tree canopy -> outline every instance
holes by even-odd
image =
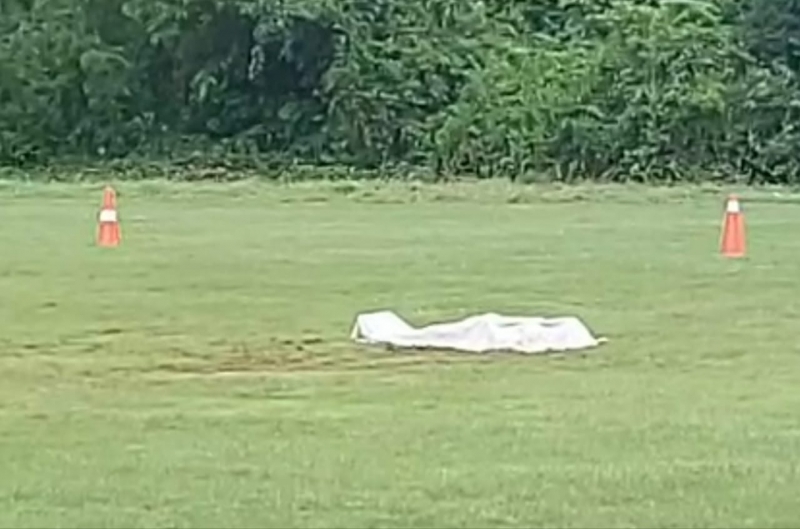
[[[201,151],[210,157],[243,156],[301,161],[313,165],[338,164],[360,168],[423,167],[437,173],[518,178],[536,174],[561,180],[584,179],[662,181],[725,179],[739,174],[758,182],[800,183],[798,115],[800,108],[800,7],[792,0],[273,0],[1,0],[0,5],[0,163],[15,166],[49,163],[67,158],[106,159],[133,155],[168,159],[187,151]]]

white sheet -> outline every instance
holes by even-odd
[[[604,342],[604,338],[596,338],[588,328],[576,317],[543,318],[539,317],[507,316],[495,313],[486,313],[451,322],[438,323],[419,328],[414,328],[392,311],[379,311],[358,314],[351,333],[351,339],[360,343],[386,345],[402,348],[424,348],[447,349],[481,353],[495,351],[510,351],[531,354],[535,353],[572,351],[595,347]]]

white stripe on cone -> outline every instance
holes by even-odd
[[[103,223],[116,223],[118,220],[117,211],[110,209],[101,210],[99,217],[99,221]]]
[[[730,213],[740,213],[740,205],[738,200],[729,200],[727,206],[727,212]]]

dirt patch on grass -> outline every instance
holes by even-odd
[[[277,342],[263,349],[238,347],[210,357],[198,358],[175,358],[150,367],[144,371],[153,374],[184,376],[205,376],[264,375],[288,373],[325,373],[413,369],[427,366],[434,367],[469,363],[473,364],[496,361],[499,355],[475,355],[444,351],[395,351],[379,348],[368,349],[341,344],[332,345],[309,339],[294,342],[284,341]]]

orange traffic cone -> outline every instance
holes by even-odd
[[[721,252],[723,256],[730,258],[739,258],[744,257],[746,252],[744,215],[741,210],[740,201],[736,195],[730,195],[727,202],[721,237]]]
[[[102,208],[99,214],[99,223],[97,241],[98,245],[104,247],[114,247],[119,245],[121,241],[121,231],[117,212],[116,195],[114,189],[110,187],[106,187],[104,191]]]

